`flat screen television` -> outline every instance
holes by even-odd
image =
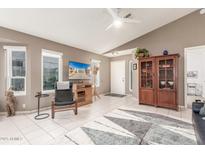
[[[68,63],[69,69],[69,79],[72,79],[85,80],[91,79],[91,68],[90,64],[87,64],[73,61],[69,61]]]

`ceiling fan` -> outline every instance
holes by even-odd
[[[116,11],[112,10],[114,9],[108,8],[107,9],[108,13],[112,16],[113,20],[113,22],[104,30],[106,31],[110,29],[110,28],[114,26],[118,28],[121,27],[122,24],[125,23],[132,23],[137,24],[135,23],[140,23],[141,21],[128,18],[133,14],[129,13],[123,17],[120,17],[119,14],[119,9],[116,9]]]

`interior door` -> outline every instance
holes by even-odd
[[[111,64],[111,93],[120,94],[125,94],[125,61],[112,61]]]

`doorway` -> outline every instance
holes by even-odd
[[[125,62],[124,60],[122,61],[112,61],[111,64],[111,93],[125,95]]]
[[[201,100],[201,101],[205,100],[205,57],[205,46],[199,46],[195,47],[185,48],[184,52],[185,60],[184,74],[185,78],[184,87],[184,92],[185,99],[184,97],[185,103],[185,107],[191,108],[192,106],[192,102],[196,101],[197,100]]]

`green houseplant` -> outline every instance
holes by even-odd
[[[144,49],[138,48],[137,48],[135,52],[135,58],[138,59],[141,57],[149,57],[149,51],[147,49],[143,48]]]

